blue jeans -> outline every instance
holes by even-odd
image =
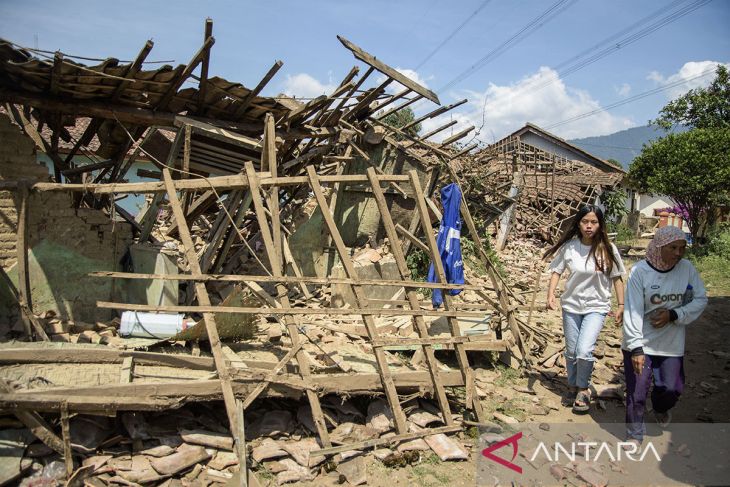
[[[596,342],[604,322],[607,313],[592,312],[585,314],[573,313],[563,310],[563,327],[565,339],[565,354],[568,382],[570,386],[581,388],[588,388],[595,360],[592,354],[595,348]]]

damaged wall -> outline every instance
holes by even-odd
[[[63,318],[78,321],[93,321],[111,318],[110,310],[96,309],[96,300],[111,300],[115,293],[114,281],[97,279],[86,276],[89,271],[120,270],[119,262],[131,242],[132,232],[129,223],[114,222],[102,211],[89,208],[73,208],[73,194],[65,192],[31,192],[28,209],[29,271],[34,312],[39,313],[52,309]],[[38,163],[34,143],[4,115],[0,115],[0,180],[28,179],[34,181],[48,180],[48,169]],[[0,262],[13,283],[17,286],[17,202],[13,191],[2,191],[0,195]],[[4,282],[0,288],[0,323],[14,323],[17,313],[11,291]]]

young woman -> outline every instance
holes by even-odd
[[[566,369],[571,392],[566,398],[575,413],[586,413],[590,407],[590,394],[589,387],[595,359],[592,354],[605,319],[610,310],[611,286],[615,289],[618,307],[614,314],[617,324],[621,323],[624,305],[622,276],[625,271],[618,249],[608,241],[602,209],[593,205],[586,205],[576,214],[571,227],[552,248],[546,252],[544,258],[556,255],[548,268],[552,271],[547,297],[548,309],[557,309],[555,291],[561,275],[566,268],[570,271],[561,300],[565,346]]]
[[[627,282],[626,311],[623,327],[623,349],[627,407],[626,414],[627,435],[629,440],[642,441],[645,432],[644,415],[646,400],[652,382],[652,404],[656,420],[664,428],[671,420],[671,409],[676,403],[683,389],[684,381],[683,359],[685,340],[685,327],[700,316],[707,304],[707,298],[704,285],[697,271],[691,262],[683,258],[687,243],[684,233],[678,227],[668,226],[658,230],[648,247],[646,259],[638,263],[632,268]]]

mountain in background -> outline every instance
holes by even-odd
[[[666,133],[664,130],[653,126],[640,126],[617,132],[609,135],[583,138],[570,140],[568,142],[604,160],[610,159],[614,159],[620,162],[625,170],[629,168],[628,167],[635,157],[640,154],[643,146],[653,140],[663,137]],[[681,126],[672,130],[672,132],[685,132],[689,128]]]

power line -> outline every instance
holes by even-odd
[[[417,71],[419,69],[427,62],[449,41],[459,32],[465,27],[467,23],[471,20],[484,9],[491,0],[486,0],[471,14],[454,30],[425,57],[425,58],[413,69]]]
[[[464,80],[488,63],[492,61],[521,41],[568,8],[578,0],[559,0],[553,5],[536,17],[505,41],[488,53],[441,88],[436,93],[440,93],[449,88]]]
[[[590,48],[562,63],[553,69],[557,71],[558,77],[536,85],[527,85],[510,93],[508,98],[502,101],[506,102],[519,95],[534,93],[561,80],[567,76],[631,44],[707,4],[713,0],[698,0],[693,3],[681,9],[669,14],[646,27],[634,33],[615,42],[616,38],[650,21],[666,11],[665,9],[656,11],[617,33],[607,37]],[[572,65],[570,63],[583,57],[608,43],[613,43],[589,58],[580,61]],[[681,0],[671,3],[669,9],[674,7],[686,0]],[[565,70],[560,71],[559,67],[569,65]]]
[[[624,100],[596,109],[575,116],[556,123],[551,124],[544,127],[547,130],[589,117],[598,113],[612,109],[646,97],[651,95],[665,91],[668,89],[682,85],[694,80],[704,77],[715,72],[715,67],[713,67],[696,76],[682,80],[677,81],[633,96]]]

